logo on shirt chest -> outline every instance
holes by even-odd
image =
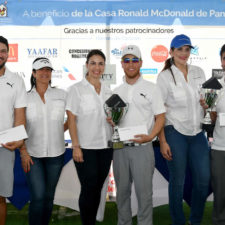
[[[12,89],[14,84],[15,83],[11,83],[7,82],[6,84],[10,86]]]

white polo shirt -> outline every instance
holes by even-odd
[[[26,145],[28,153],[32,156],[40,158],[43,157],[55,157],[60,155],[64,153],[65,149],[64,136],[64,121],[66,98],[66,92],[60,89],[52,88],[49,86],[44,96],[45,98],[45,105],[40,97],[35,88],[34,88],[29,92],[27,93],[28,99],[28,103],[26,111],[27,131],[29,137],[26,141]]]
[[[128,112],[122,120],[121,120],[119,125],[121,128],[126,127],[133,126],[146,125],[149,133],[154,125],[154,116],[163,113],[165,113],[165,109],[164,104],[162,100],[161,94],[157,86],[157,85],[145,80],[141,77],[132,85],[128,84],[124,77],[124,83],[115,89],[114,93],[118,94],[123,100],[124,102],[129,104]]]
[[[66,109],[72,112],[77,118],[77,128],[79,143],[82,148],[87,149],[102,149],[108,147],[107,141],[111,140],[112,134],[112,128],[106,120],[106,115],[103,106],[105,102],[112,94],[111,90],[107,87],[101,81],[101,91],[99,96],[95,90],[93,85],[92,85],[84,78],[82,81],[77,83],[72,86],[69,91],[67,100]]]
[[[201,130],[201,121],[203,118],[204,112],[199,102],[200,98],[200,94],[199,90],[200,86],[205,80],[205,76],[203,70],[199,67],[191,65],[188,65],[188,73],[187,78],[188,82],[187,83],[182,72],[174,65],[171,68],[173,72],[176,83],[176,85],[174,81],[171,73],[168,69],[162,72],[158,75],[157,84],[161,91],[162,95],[166,108],[166,125],[173,125],[176,130],[185,135],[194,135],[198,134]]]
[[[13,73],[6,68],[5,73],[4,75],[0,76],[0,127],[0,131],[1,131],[12,128],[14,123],[14,109],[17,108],[21,108],[26,107],[27,103],[26,95],[26,91],[23,79],[19,76],[17,74]]]
[[[217,113],[217,117],[213,134],[213,138],[212,149],[225,151],[225,124],[221,121],[224,120],[225,112],[225,89],[224,87],[221,91],[221,93],[220,97],[219,97],[216,105],[215,110]]]

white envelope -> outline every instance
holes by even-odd
[[[146,125],[142,125],[138,126],[135,126],[122,128],[118,128],[119,135],[120,137],[120,141],[126,141],[132,139],[134,139],[134,136],[138,134],[144,134],[148,135],[148,133]]]
[[[21,126],[17,126],[7,130],[3,131],[0,132],[0,147],[2,142],[4,144],[8,142],[16,141],[28,138],[28,136],[24,127],[24,125],[19,125]]]

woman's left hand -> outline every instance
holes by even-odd
[[[199,101],[201,106],[202,106],[203,109],[207,109],[208,107],[208,106],[205,101],[204,99],[200,99],[200,101]]]
[[[115,126],[114,122],[113,122],[111,117],[108,116],[106,119],[109,124],[113,127]]]
[[[81,163],[84,162],[83,155],[83,153],[80,147],[75,147],[77,148],[73,148],[73,157],[74,161],[79,162],[77,163]]]
[[[31,156],[26,152],[28,151],[23,151],[20,153],[21,159],[22,167],[25,173],[28,173],[30,170],[31,165],[32,165],[34,164],[32,159]]]
[[[152,141],[152,137],[151,139],[150,135],[143,134],[139,134],[134,136],[135,138],[136,139],[131,139],[128,141],[132,141],[140,144]]]

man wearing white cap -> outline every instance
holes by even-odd
[[[129,104],[128,112],[120,123],[121,128],[125,127],[146,126],[147,134],[139,134],[135,135],[134,139],[128,141],[123,149],[114,150],[113,163],[114,173],[117,189],[118,224],[119,225],[131,225],[132,221],[131,202],[130,198],[131,194],[131,185],[133,181],[138,203],[138,208],[137,219],[139,225],[152,225],[152,180],[155,164],[153,147],[151,142],[160,131],[164,124],[165,116],[164,117],[165,110],[163,102],[159,91],[156,85],[143,79],[140,73],[140,69],[142,65],[142,61],[140,49],[134,45],[127,45],[122,52],[122,59],[121,63],[125,74],[124,83],[115,89],[114,93],[118,94],[123,100]]]
[[[23,79],[17,75],[9,71],[5,64],[8,58],[9,48],[8,41],[4,37],[0,36],[0,94],[0,100],[1,104],[0,111],[0,131],[3,131],[19,125],[25,124],[25,118],[26,96],[26,92],[24,84]],[[23,140],[19,141],[16,141],[4,144],[0,143],[0,225],[4,225],[6,218],[6,197],[12,196],[13,190],[13,178],[14,180],[13,172],[15,156],[14,150],[19,147],[23,144]]]

